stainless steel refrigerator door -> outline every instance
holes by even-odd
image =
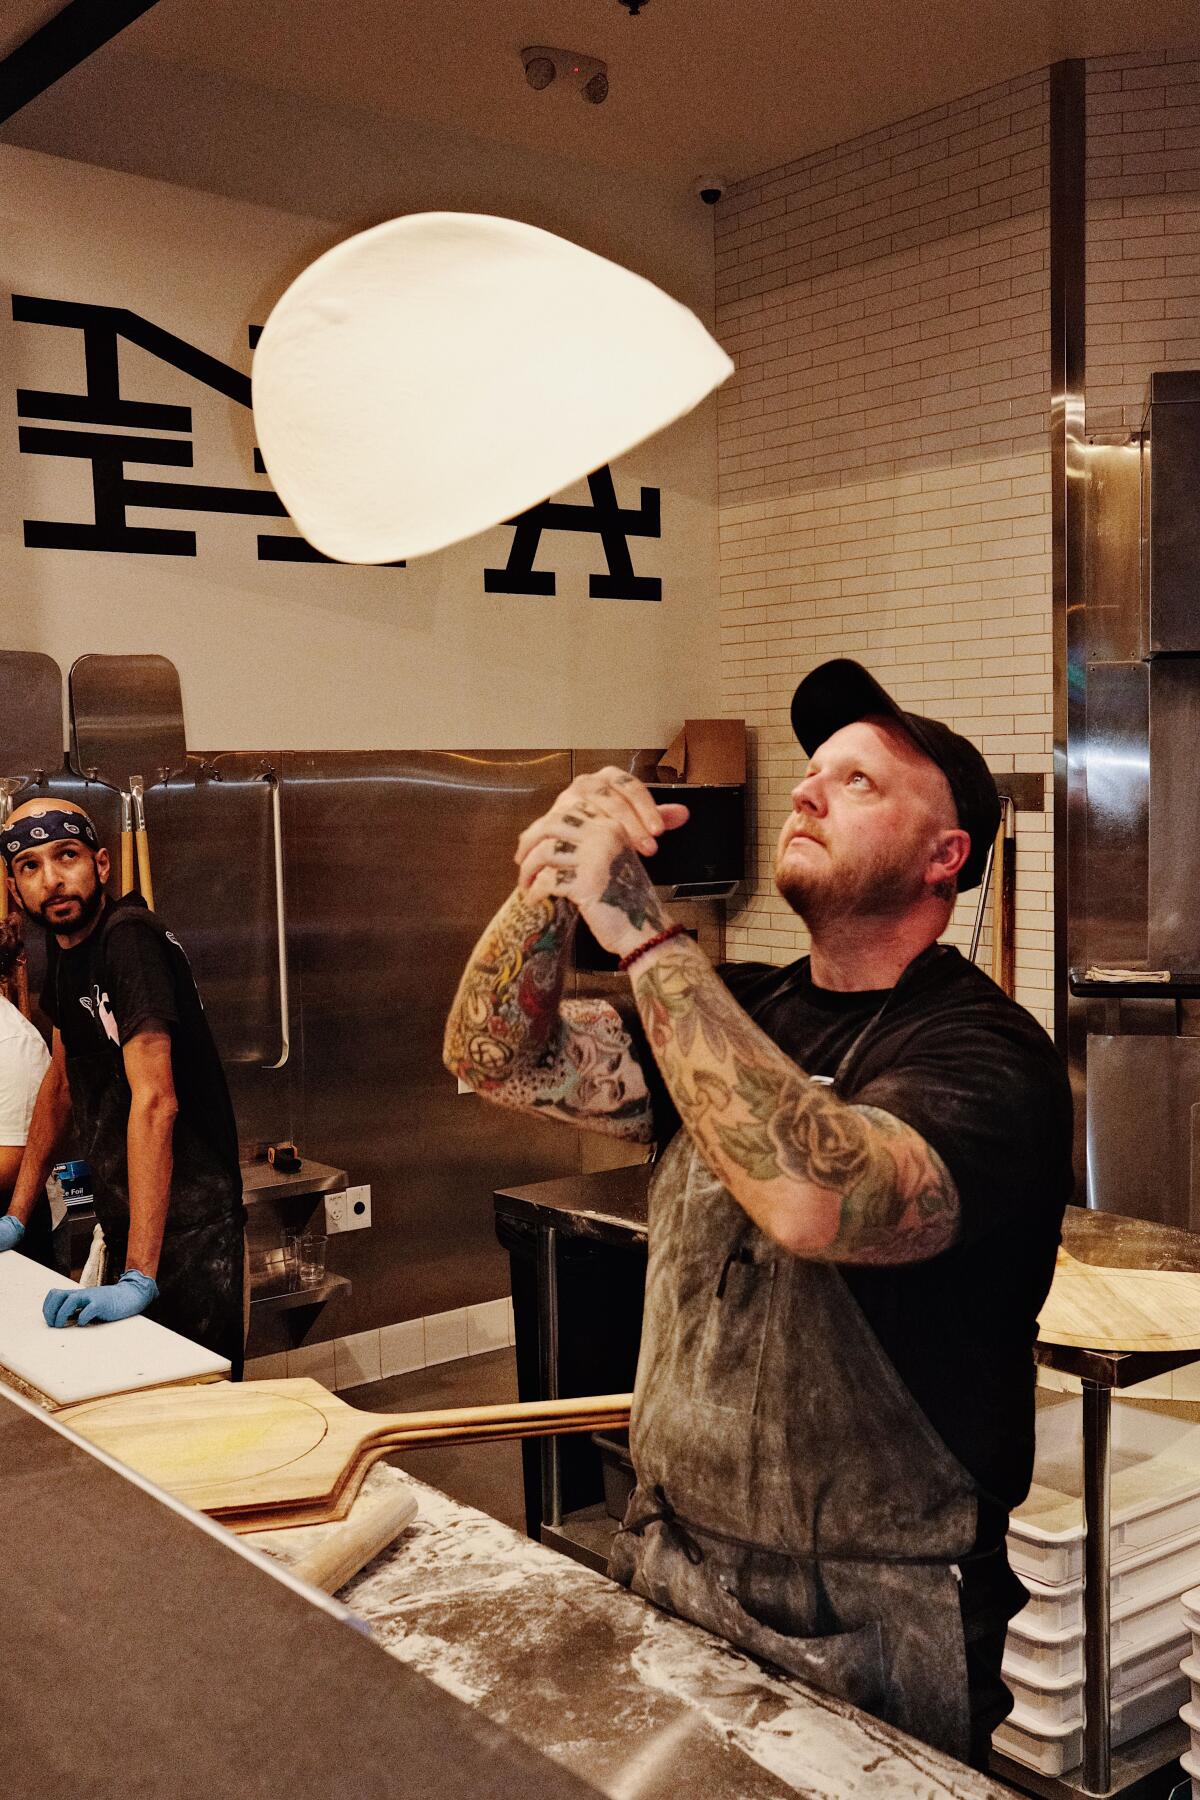
[[[372,1228],[333,1239],[329,1263],[354,1281],[354,1296],[314,1334],[339,1333],[461,1307],[508,1292],[508,1266],[494,1236],[492,1193],[497,1186],[566,1174],[580,1167],[580,1138],[569,1127],[528,1119],[460,1093],[440,1060],[445,1019],[470,950],[514,883],[513,849],[521,828],[545,809],[570,778],[569,752],[288,753],[283,764],[290,932],[299,980],[305,1103],[302,1146],[372,1187]]]

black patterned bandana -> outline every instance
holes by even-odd
[[[41,848],[55,841],[79,841],[95,853],[100,847],[94,826],[86,815],[48,806],[42,811],[30,812],[15,822],[6,824],[0,833],[0,850],[10,875],[16,857],[21,853]]]

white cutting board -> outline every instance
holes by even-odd
[[[58,1406],[164,1384],[221,1378],[230,1374],[229,1362],[170,1330],[141,1316],[109,1324],[51,1329],[42,1318],[42,1303],[50,1288],[74,1289],[78,1284],[11,1250],[0,1255],[0,1380],[7,1370]]]

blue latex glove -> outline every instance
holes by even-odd
[[[158,1296],[158,1287],[152,1279],[135,1270],[127,1270],[116,1284],[70,1290],[54,1289],[47,1294],[43,1306],[43,1315],[47,1324],[54,1328],[65,1327],[74,1317],[81,1326],[119,1321],[142,1313]]]
[[[17,1247],[25,1235],[25,1226],[11,1212],[0,1216],[0,1252],[11,1250]]]

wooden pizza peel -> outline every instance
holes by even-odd
[[[145,812],[145,789],[185,772],[187,755],[180,683],[175,666],[164,656],[87,654],[76,659],[69,673],[71,765],[82,778],[115,789],[121,798],[120,892],[122,896],[138,888],[151,911],[155,904]]]
[[[1050,1344],[1101,1351],[1144,1352],[1200,1351],[1200,1275],[1172,1271],[1128,1269],[1081,1262],[1060,1247],[1053,1284],[1038,1320],[1039,1339]]]
[[[370,1413],[355,1409],[309,1378],[130,1393],[66,1409],[60,1416],[73,1430],[182,1500],[238,1532],[316,1524],[346,1517],[372,1464],[395,1450],[431,1443],[465,1443],[618,1428],[629,1423],[629,1394],[403,1414]]]

